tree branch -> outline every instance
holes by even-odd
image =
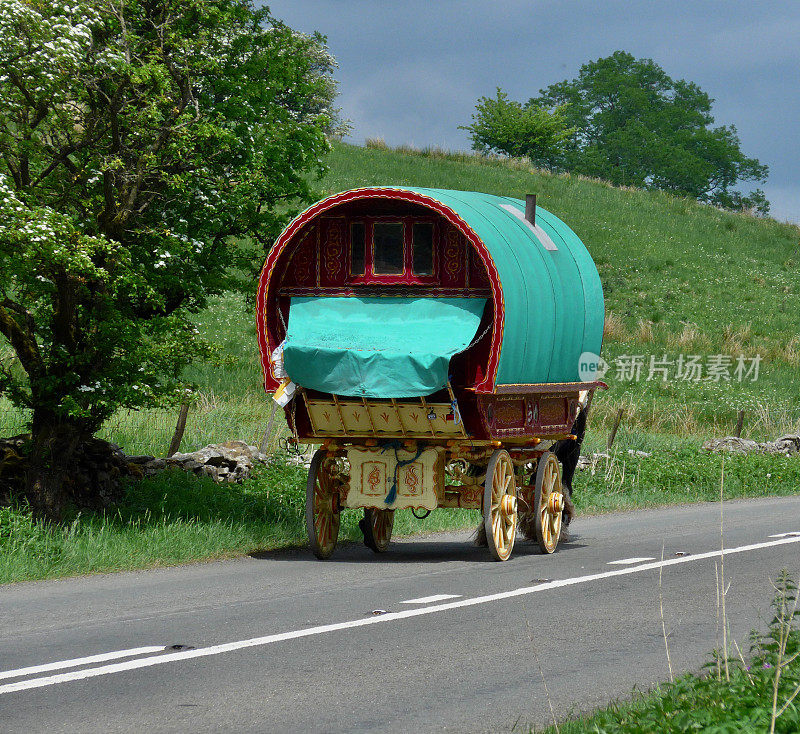
[[[25,315],[27,321],[31,316],[18,305],[6,298],[0,303],[0,332],[10,343],[26,372],[31,378],[42,373],[44,369],[43,363],[39,349],[33,334],[23,329],[12,315],[10,311],[21,312]]]

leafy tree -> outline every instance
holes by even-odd
[[[557,164],[563,169],[608,180],[615,184],[667,190],[729,208],[754,208],[765,215],[770,205],[760,189],[747,196],[732,189],[741,181],[766,181],[769,169],[757,160],[743,155],[735,126],[713,126],[712,99],[694,83],[671,78],[651,59],[636,59],[629,53],[617,51],[610,56],[583,65],[577,78],[556,83],[541,91],[539,97],[530,99],[526,107],[533,109],[547,108],[559,110],[574,132]]]
[[[289,213],[291,202],[313,198],[307,178],[328,148],[325,132],[338,123],[329,106],[335,92],[330,76],[333,63],[321,37],[298,34],[245,0],[0,0],[0,336],[0,392],[31,413],[31,438],[25,492],[38,510],[56,518],[70,497],[64,480],[73,457],[116,409],[160,405],[182,394],[181,371],[187,361],[206,352],[190,320],[210,296],[233,286],[235,266],[245,260],[234,239],[250,238],[267,248]]]
[[[474,150],[486,153],[495,152],[516,157],[526,156],[539,165],[550,166],[558,159],[563,143],[575,131],[567,128],[562,109],[557,108],[551,112],[538,106],[530,105],[523,107],[520,103],[508,99],[508,95],[498,87],[495,98],[481,97],[477,103],[472,125],[459,127],[470,132]]]

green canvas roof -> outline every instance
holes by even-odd
[[[574,232],[560,219],[540,207],[536,209],[536,229],[532,228],[524,218],[525,202],[518,199],[475,192],[422,188],[403,188],[436,200],[453,210],[479,237],[491,255],[500,276],[505,310],[505,324],[497,375],[496,385],[570,382],[579,381],[578,368],[580,355],[584,352],[600,353],[604,320],[604,302],[600,278],[589,252]]]

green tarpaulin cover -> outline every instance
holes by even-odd
[[[343,396],[387,398],[415,397],[430,395],[447,384],[450,357],[467,347],[476,334],[486,299],[474,298],[330,297],[292,297],[284,351],[285,371],[295,383],[304,387]]]

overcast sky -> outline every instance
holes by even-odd
[[[525,101],[550,83],[575,77],[581,64],[622,49],[638,57],[652,57],[670,76],[694,81],[715,100],[713,111],[717,124],[734,124],[738,129],[744,153],[770,165],[770,176],[764,188],[776,218],[800,222],[800,1],[769,2],[754,0],[613,1],[609,0],[431,0],[427,2],[395,0],[276,0],[268,3],[274,15],[300,31],[324,33],[339,64],[340,107],[354,125],[351,141],[362,144],[366,137],[382,137],[390,144],[436,145],[453,150],[469,150],[469,141],[458,125],[469,124],[477,99],[501,87],[514,99]]]

